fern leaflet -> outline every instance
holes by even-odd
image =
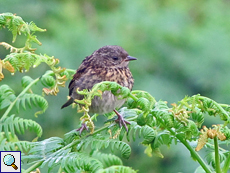
[[[115,165],[123,165],[122,160],[118,157],[114,155],[110,154],[101,153],[97,151],[95,151],[94,153],[93,151],[92,157],[99,160],[103,165],[104,169],[105,168]]]
[[[101,169],[96,172],[97,173],[134,173],[138,172],[129,167],[125,166],[112,166],[110,167],[105,169]]]
[[[121,153],[124,158],[129,158],[130,154],[131,154],[131,150],[130,146],[126,143],[122,141],[120,141],[113,139],[107,139],[100,137],[96,136],[98,137],[89,137],[83,140],[82,140],[80,144],[78,144],[78,148],[80,148],[84,147],[86,149],[90,144],[90,146],[92,150],[95,149],[108,148],[110,146],[112,151],[114,151],[114,149],[118,149]]]
[[[16,98],[16,97],[13,90],[7,85],[3,84],[5,85],[1,85],[0,88],[0,110],[9,106]]]
[[[33,143],[26,141],[9,142],[7,142],[5,138],[0,144],[0,150],[3,151],[23,151],[21,152],[26,153],[32,148],[33,144]]]
[[[13,117],[16,115],[11,115],[11,116],[4,119],[0,121],[0,131],[4,132],[8,141],[10,138],[10,133],[14,138],[15,132],[15,131],[21,134],[22,134],[29,128],[33,130],[37,133],[37,137],[40,137],[42,134],[42,129],[40,125],[34,121],[33,120],[29,120],[17,117]]]
[[[131,136],[134,142],[136,139],[137,134],[139,138],[144,138],[143,142],[141,143],[146,144],[148,144],[152,142],[156,136],[156,130],[155,130],[151,127],[147,125],[141,126],[136,124],[138,123],[134,122],[131,122],[131,124],[129,130],[129,131],[126,137],[129,142]],[[125,134],[126,133],[120,133],[119,138],[121,140],[122,140]]]
[[[17,101],[16,104],[17,109],[19,110],[20,105],[22,106],[25,111],[26,107],[26,102],[30,109],[31,107],[31,99],[33,102],[33,104],[39,106],[42,110],[43,111],[39,111],[34,114],[37,115],[45,112],[45,111],[48,107],[48,103],[46,99],[43,97],[39,95],[35,94],[26,93],[22,95],[21,95]]]

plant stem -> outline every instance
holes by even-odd
[[[216,135],[214,138],[214,142],[215,156],[215,161],[216,169],[216,173],[221,173],[220,163],[220,159],[218,145],[218,139]]]
[[[36,84],[40,79],[41,78],[38,78],[34,80],[22,91],[10,105],[7,109],[4,114],[1,118],[0,121],[1,121],[6,118],[13,107],[17,101],[21,96],[27,92],[27,90],[29,90],[30,89],[32,85]]]
[[[62,173],[62,167],[60,165],[58,172],[58,173]]]
[[[228,157],[227,157],[224,165],[222,171],[223,173],[227,173],[228,169],[229,171],[230,161],[230,152],[228,152]]]
[[[176,136],[180,141],[180,142],[184,144],[187,149],[189,150],[192,156],[193,157],[195,158],[205,171],[206,173],[210,173],[212,172],[208,167],[204,161],[196,151],[191,147],[187,141],[183,139],[178,135]]]
[[[43,162],[44,161],[39,161],[41,162],[38,162],[33,165],[23,172],[24,173],[29,173],[40,166]]]
[[[130,97],[135,101],[139,100],[138,99],[134,94],[130,93],[129,96]]]
[[[170,130],[170,133],[174,136],[182,143],[183,143],[186,148],[190,151],[191,155],[195,158],[205,171],[207,173],[212,173],[212,172],[209,168],[208,166],[196,151],[191,147],[187,141],[183,139],[180,135],[176,135],[176,134],[172,129],[168,128],[167,129],[169,132]],[[163,122],[164,121],[160,122],[163,123]]]

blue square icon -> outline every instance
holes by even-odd
[[[0,165],[0,173],[21,173],[21,151],[0,151],[1,158]]]

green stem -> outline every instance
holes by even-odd
[[[230,151],[228,154],[228,157],[227,157],[224,165],[222,170],[224,170],[221,172],[226,173],[227,173],[229,169],[230,163]]]
[[[91,118],[91,120],[93,120],[97,121],[97,116],[100,114],[94,114]]]
[[[198,162],[205,171],[207,173],[212,173],[212,172],[209,168],[208,166],[196,151],[191,147],[187,141],[183,139],[180,135],[176,135],[176,131],[175,133],[172,129],[166,127],[169,132],[174,136],[189,150],[191,154]],[[163,120],[161,120],[161,123],[164,124]]]
[[[229,107],[230,105],[226,104],[219,103],[220,106],[223,107]]]
[[[130,92],[129,97],[130,97],[135,101],[139,100],[138,99],[136,96],[131,93]]]
[[[60,165],[58,172],[58,173],[62,173],[62,167]]]
[[[189,144],[189,143],[178,135],[176,136],[180,141],[180,142],[184,144],[184,145],[190,152],[192,156],[193,157],[194,157],[205,171],[206,173],[210,173],[212,172],[201,157],[200,156]]]
[[[214,142],[215,156],[216,169],[216,173],[221,173],[220,163],[220,159],[218,145],[218,139],[216,135],[214,138]]]
[[[24,173],[29,173],[40,166],[43,162],[44,161],[39,161],[41,162],[38,162],[33,165],[23,172]]]
[[[24,94],[30,89],[32,85],[36,84],[40,79],[41,78],[38,78],[34,80],[22,91],[10,105],[7,109],[4,114],[1,118],[0,121],[1,121],[6,118],[13,107],[19,98]]]

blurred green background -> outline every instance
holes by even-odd
[[[178,101],[186,95],[201,94],[220,102],[230,104],[230,67],[230,1],[216,0],[202,0],[198,1],[192,0],[112,0],[22,0],[18,1],[12,0],[0,0],[0,13],[8,12],[15,13],[28,22],[33,21],[40,27],[48,30],[44,33],[37,33],[39,40],[43,43],[41,47],[34,45],[38,48],[37,53],[47,54],[56,58],[60,59],[60,66],[77,70],[83,59],[97,49],[105,45],[120,45],[131,55],[139,59],[129,64],[135,80],[134,90],[138,89],[148,91],[158,100],[166,100],[170,104]],[[144,148],[137,142],[132,144],[133,151],[129,160],[124,160],[125,164],[146,173],[170,172],[194,172],[198,164],[190,158],[189,152],[181,145],[169,148],[162,148],[165,158],[149,157],[143,154]],[[34,111],[26,112],[20,111],[20,116],[35,119],[41,124],[44,130],[43,139],[53,136],[62,136],[70,130],[77,128],[80,116],[76,116],[76,110],[69,108],[60,110],[61,105],[66,101],[68,90],[66,85],[57,96],[48,96],[49,106],[48,110],[37,118],[32,115]],[[23,75],[18,73],[13,76],[4,70],[5,78],[0,84],[8,84],[17,91],[21,92],[20,80]],[[5,30],[0,30],[0,41],[11,43],[12,35]],[[41,64],[38,75],[37,70],[31,69],[27,74],[35,78],[44,73],[47,67]],[[17,47],[23,46],[23,36],[19,36],[18,40],[13,45]],[[0,46],[0,59],[4,59],[8,51]],[[212,124],[212,118],[205,122],[207,126]],[[39,84],[36,92],[41,93],[41,88]]]

